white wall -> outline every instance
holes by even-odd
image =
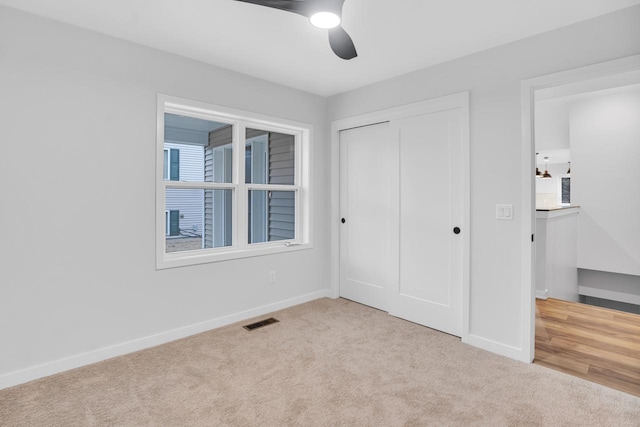
[[[328,194],[329,145],[325,143],[325,99],[176,56],[5,8],[0,6],[0,126],[2,130],[0,235],[3,249],[0,266],[0,388],[60,369],[180,335],[175,329],[228,316],[248,314],[325,295],[329,287]],[[314,225],[312,250],[155,271],[155,193],[156,97],[158,92],[312,124],[314,128],[312,149]],[[268,285],[269,270],[277,271],[278,283]],[[82,355],[109,346],[117,346],[101,353]],[[169,332],[141,343],[135,340]],[[199,325],[194,329],[210,327],[216,322]]]
[[[572,191],[573,201],[581,207],[578,234],[578,266],[584,269],[605,271],[640,276],[640,184],[640,89],[636,86],[634,90],[591,96],[572,104],[570,112],[571,141],[573,164]]]
[[[569,105],[564,99],[556,100],[535,101],[535,141],[536,151],[546,150],[569,149]],[[542,156],[538,156],[541,162]]]
[[[470,117],[471,199],[471,262],[470,331],[476,344],[525,360],[527,356],[522,353],[521,271],[522,219],[529,220],[529,213],[521,212],[521,117],[520,94],[521,80],[640,53],[640,6],[625,10],[469,56],[335,96],[329,99],[329,119],[334,120],[467,90],[471,91]],[[513,203],[515,211],[515,221],[495,221],[495,204]]]

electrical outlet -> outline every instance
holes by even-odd
[[[269,283],[272,284],[276,283],[276,271],[270,271],[269,274]]]

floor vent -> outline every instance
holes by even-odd
[[[257,329],[271,324],[277,323],[280,321],[274,318],[269,318],[264,320],[247,325],[246,325],[242,327],[249,331]]]

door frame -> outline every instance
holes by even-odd
[[[522,239],[521,278],[522,312],[522,354],[526,362],[531,363],[535,355],[535,240],[530,237],[535,235],[535,171],[534,116],[535,99],[534,95],[535,91],[610,76],[627,72],[640,70],[640,55],[633,55],[627,57],[533,78],[521,81],[522,140],[521,177],[522,208],[523,216],[521,235]]]
[[[337,120],[331,122],[331,218],[331,288],[330,297],[339,298],[340,268],[340,147],[340,131],[424,114],[455,109],[461,109],[462,115],[462,148],[463,220],[461,226],[463,230],[467,230],[462,237],[462,266],[463,270],[462,287],[462,342],[468,342],[469,330],[470,259],[470,171],[469,148],[469,91],[449,95],[391,108]]]

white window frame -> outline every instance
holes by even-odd
[[[156,181],[156,269],[162,269],[303,250],[311,248],[310,149],[312,134],[312,125],[288,120],[161,94],[159,94],[157,104]],[[233,170],[231,183],[171,181],[164,179],[164,113],[176,114],[233,125]],[[232,190],[232,246],[166,253],[165,201],[167,188],[224,189]],[[295,185],[263,184],[245,183],[245,162],[246,132],[247,128],[294,135],[295,147]],[[295,191],[295,239],[249,244],[247,223],[248,213],[248,195],[250,190],[287,191]]]
[[[264,179],[268,179],[269,165],[269,150],[267,134],[247,139],[246,142],[250,148],[252,161],[252,166],[254,157],[255,145],[256,140],[260,140],[260,142],[266,144],[265,157],[264,162],[260,165],[262,170]],[[268,229],[269,225],[268,214],[268,207],[269,199],[267,195],[264,207],[265,208],[264,212],[260,212],[263,214],[262,223],[262,232],[260,237],[265,242],[268,238]],[[251,221],[251,236],[255,238],[256,232],[255,221]],[[255,168],[252,167],[251,174],[251,181],[255,181],[254,172]],[[254,214],[251,218],[255,218]]]

